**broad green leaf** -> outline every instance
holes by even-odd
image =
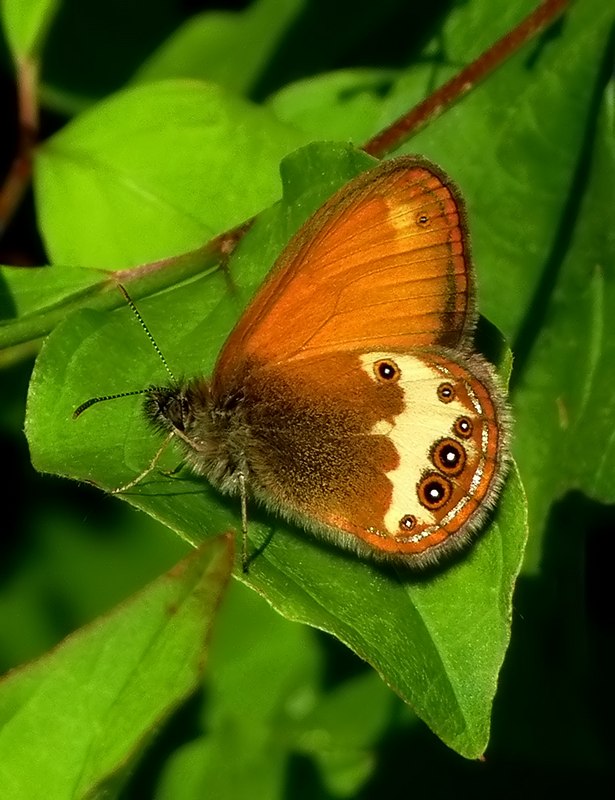
[[[526,479],[534,529],[542,532],[550,505],[567,491],[581,488],[588,496],[605,503],[615,503],[615,401],[612,390],[615,359],[615,332],[611,323],[615,313],[615,238],[612,225],[604,223],[615,207],[615,129],[612,112],[615,84],[611,81],[604,99],[590,174],[583,173],[575,185],[580,197],[572,213],[570,248],[550,275],[549,293],[539,311],[542,325],[531,348],[514,397],[518,424],[516,451]],[[532,546],[532,567],[537,567],[540,538]]]
[[[169,37],[144,63],[135,76],[136,81],[143,82],[182,77],[211,81],[237,93],[247,93],[259,79],[288,28],[293,24],[305,4],[305,0],[257,0],[240,12],[209,11],[192,17]]]
[[[386,570],[317,544],[303,533],[284,529],[279,522],[250,507],[251,546],[257,553],[244,579],[287,616],[330,631],[373,665],[381,675],[450,746],[473,758],[482,752],[487,742],[491,704],[509,636],[512,588],[521,560],[526,533],[523,494],[513,472],[496,519],[466,559],[428,582]],[[138,398],[124,399],[93,408],[76,421],[71,418],[74,408],[89,397],[140,388],[165,379],[163,369],[128,308],[108,316],[89,311],[72,316],[49,337],[39,359],[30,388],[28,436],[36,468],[76,477],[112,489],[135,477],[147,466],[160,443],[144,423]],[[235,253],[230,267],[236,291],[229,296],[223,275],[212,274],[140,303],[142,312],[176,374],[207,374],[232,324],[291,233],[332,191],[373,161],[348,147],[310,146],[284,162],[285,202],[263,215]],[[124,497],[193,542],[226,529],[239,529],[237,503],[220,498],[211,488],[185,471],[178,477],[153,476]],[[168,451],[162,468],[177,467],[178,454]]]
[[[473,238],[474,255],[479,268],[480,307],[482,312],[501,329],[513,345],[553,250],[557,248],[561,222],[565,214],[587,128],[595,111],[594,99],[615,14],[614,6],[598,0],[572,3],[561,23],[517,54],[433,125],[422,130],[403,150],[419,151],[438,162],[458,180],[467,200]],[[483,20],[493,18],[493,4],[487,0],[461,5],[449,19],[444,36],[447,43],[446,55],[452,64],[466,63],[480,54],[487,42]],[[498,11],[502,34],[537,5],[532,1],[504,6]],[[449,68],[446,77],[456,70]]]
[[[394,696],[373,672],[366,669],[358,676],[330,687],[323,687],[323,668],[320,643],[314,632],[271,613],[268,604],[237,582],[230,588],[218,618],[212,645],[201,724],[203,735],[180,748],[172,757],[157,788],[157,799],[196,800],[205,796],[243,798],[265,797],[269,799],[288,797],[288,772],[291,758],[300,754],[315,761],[326,783],[337,796],[354,796],[374,768],[373,749],[390,719]],[[241,756],[227,757],[230,751]]]
[[[280,123],[268,111],[231,95],[212,84],[178,80],[138,87],[118,93],[80,115],[40,147],[35,164],[35,188],[41,232],[52,264],[114,269],[159,259],[198,248],[214,235],[245,221],[279,197],[278,163],[283,156],[305,142],[307,137]]]
[[[33,59],[38,60],[45,41],[46,35],[60,4],[59,0],[3,0],[0,10],[6,37],[16,60]]]
[[[116,610],[68,638],[60,646],[42,658],[6,676],[0,686],[0,776],[3,794],[13,800],[31,800],[36,797],[79,798],[94,796],[108,781],[115,781],[171,711],[200,684],[208,633],[230,572],[232,544],[227,536],[210,540],[198,551]],[[41,745],[40,731],[46,732]]]
[[[517,334],[552,249],[557,246],[560,221],[565,212],[586,130],[594,105],[594,95],[615,14],[613,5],[597,0],[586,0],[572,5],[561,24],[510,59],[463,99],[407,142],[399,152],[420,153],[436,161],[458,181],[468,203],[474,252],[479,271],[481,310],[510,338]],[[495,18],[491,0],[475,0],[455,6],[437,40],[426,45],[425,64],[419,63],[400,73],[356,70],[325,74],[287,86],[271,98],[268,105],[287,123],[298,127],[315,138],[334,138],[359,144],[406,112],[512,28],[537,5],[533,0],[505,4]]]
[[[268,105],[279,119],[308,133],[316,139],[349,140],[359,147],[392,120],[386,113],[386,104],[383,100],[383,95],[390,91],[399,71],[379,69],[349,69],[312,77],[290,84],[279,91],[268,100]],[[425,86],[425,74],[420,74],[421,92]]]

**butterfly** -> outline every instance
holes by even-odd
[[[383,162],[346,184],[310,217],[290,241],[223,346],[210,379],[201,377],[119,395],[144,393],[146,418],[169,439],[179,442],[187,464],[223,493],[240,497],[245,541],[248,497],[303,529],[359,554],[419,567],[436,563],[446,555],[467,545],[495,504],[507,470],[510,419],[504,392],[493,367],[474,349],[473,338],[478,315],[463,199],[448,177],[428,160],[406,156]],[[82,403],[74,417],[94,403],[114,395]],[[152,469],[157,457],[147,470],[121,490],[131,487]]]

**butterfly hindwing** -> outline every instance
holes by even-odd
[[[479,509],[488,509],[503,475],[506,420],[501,418],[501,393],[489,367],[479,356],[464,357],[443,349],[397,352],[393,350],[329,353],[284,363],[255,366],[240,379],[247,413],[240,424],[250,431],[248,458],[252,469],[251,489],[268,507],[351,548],[363,549],[364,545],[384,556],[403,556],[409,561],[432,560],[439,549],[459,546],[484,516]]]

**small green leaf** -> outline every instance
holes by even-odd
[[[42,235],[52,263],[110,270],[155,260],[195,249],[212,237],[250,218],[279,197],[278,163],[282,157],[305,142],[307,137],[278,122],[268,111],[224,92],[212,84],[177,80],[125,90],[84,112],[41,146],[35,161],[35,188]]]
[[[61,798],[95,796],[98,788],[121,774],[162,722],[200,683],[210,627],[229,576],[232,560],[232,543],[227,536],[210,540],[205,546],[116,610],[73,635],[44,657],[6,676],[0,685],[0,779],[3,795],[12,800],[30,800],[44,789],[46,797]],[[45,731],[43,747],[39,732]]]
[[[372,773],[375,763],[374,746],[381,738],[390,720],[393,696],[374,672],[366,671],[336,687],[331,691],[323,695],[311,714],[302,721],[297,744],[300,751],[316,759],[324,782],[334,795],[344,797],[354,797],[367,777]]]
[[[209,11],[192,17],[169,37],[142,65],[134,79],[140,83],[180,77],[211,81],[233,92],[245,94],[255,85],[270,61],[283,36],[296,19],[305,4],[305,0],[257,0],[240,12]]]
[[[33,59],[38,60],[45,41],[46,35],[60,4],[59,0],[3,0],[0,9],[7,39],[16,60]]]

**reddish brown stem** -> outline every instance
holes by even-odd
[[[172,256],[158,261],[145,263],[135,267],[114,271],[111,275],[112,283],[124,284],[128,285],[136,280],[158,272],[162,269],[166,270],[183,266],[198,259],[201,264],[221,264],[225,268],[229,257],[239,242],[255,221],[254,217],[234,228],[219,235],[210,240],[203,246],[179,256]]]
[[[418,130],[454,104],[518,50],[557,20],[567,10],[571,0],[544,0],[541,5],[525,18],[511,31],[499,40],[473,62],[409,112],[367,142],[362,148],[368,154],[381,158],[399,147]],[[230,254],[250,226],[251,220],[229,233],[234,234],[227,242],[225,250],[219,250],[226,260]],[[223,234],[218,243],[225,242]]]
[[[546,0],[510,32],[498,41],[473,62],[409,112],[364,144],[363,150],[373,156],[381,158],[399,147],[421,128],[452,106],[526,43],[555,21],[568,7],[570,0]]]
[[[38,63],[26,59],[19,62],[17,82],[19,127],[19,136],[16,154],[0,191],[0,236],[4,233],[30,183],[32,169],[33,151],[37,141],[39,124],[38,103]]]
[[[509,57],[563,14],[569,5],[570,0],[546,0],[516,27],[477,59],[412,110],[367,142],[362,148],[365,152],[380,158],[399,147],[421,128],[459,100]],[[18,80],[20,135],[18,150],[4,184],[0,190],[0,236],[8,224],[29,184],[32,167],[32,156],[38,133],[38,66],[30,61],[19,64]],[[250,225],[249,221],[242,226],[216,238],[205,247],[209,253],[217,252],[226,260]],[[140,271],[145,272],[154,270],[162,264],[157,262],[128,271],[133,279]]]

